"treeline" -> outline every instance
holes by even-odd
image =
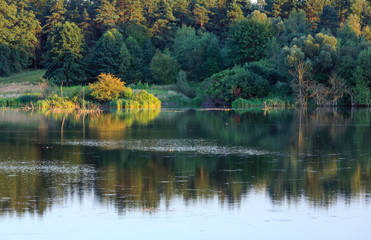
[[[92,81],[101,73],[112,73],[128,83],[146,82],[160,84],[174,84],[187,96],[212,104],[229,105],[236,99],[275,98],[285,99],[291,98],[303,106],[310,102],[320,105],[371,105],[371,44],[371,0],[269,0],[252,3],[247,0],[79,0],[0,0],[0,75],[5,76],[28,67],[47,68],[45,78],[57,83],[82,84]]]

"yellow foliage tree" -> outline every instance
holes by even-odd
[[[251,15],[251,19],[261,22],[266,22],[267,20],[267,16],[266,14],[261,12],[258,10],[254,10]]]
[[[118,99],[120,93],[128,89],[125,85],[125,82],[121,81],[122,80],[109,73],[108,74],[104,73],[101,73],[98,77],[98,81],[95,83],[89,85],[90,90],[92,90],[92,91],[91,95],[96,99],[102,102],[112,101]]]
[[[371,28],[368,26],[367,26],[363,28],[362,33],[367,40],[370,41],[371,41]]]
[[[362,35],[361,34],[361,28],[360,19],[357,15],[351,14],[348,17],[347,24],[348,22],[349,27],[351,27],[351,28],[357,35],[358,36]]]

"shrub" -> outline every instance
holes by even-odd
[[[259,98],[266,97],[270,90],[270,85],[268,81],[259,75],[254,73],[250,71],[245,67],[236,66],[235,68],[225,70],[214,75],[207,79],[203,85],[207,95],[211,99],[216,103],[225,104],[229,105],[235,100],[240,97],[245,98]]]
[[[161,108],[161,101],[152,94],[150,94],[146,91],[145,90],[141,90],[133,95],[130,99],[122,99],[122,98],[109,102],[110,108],[115,108],[119,109],[123,108],[128,109],[134,109],[139,108],[152,109]]]
[[[146,91],[144,90],[142,90],[136,93],[132,96],[132,100],[137,101],[139,104],[139,108],[160,108],[161,106],[161,101],[152,94],[150,94]]]
[[[64,110],[75,109],[76,107],[76,102],[72,101],[74,100],[64,99],[62,98],[55,94],[56,95],[50,96],[47,99],[38,101],[37,104],[39,108],[43,110],[48,109],[59,109]]]
[[[98,82],[89,85],[90,90],[92,90],[92,91],[91,95],[96,99],[102,102],[105,102],[114,100],[118,99],[118,98],[123,91],[125,96],[125,94],[129,94],[130,90],[128,90],[125,86],[125,82],[121,81],[121,79],[114,76],[109,73],[108,74],[102,73],[98,76]]]
[[[123,107],[126,109],[135,109],[140,108],[140,106],[138,102],[133,100],[124,100],[123,103]]]
[[[123,104],[124,99],[118,99],[114,101],[111,101],[109,104],[110,108],[114,108],[121,109]]]
[[[129,99],[133,96],[133,91],[130,87],[126,87],[120,94],[120,98]]]
[[[118,99],[115,101],[111,101],[109,105],[110,105],[110,108],[123,109],[121,108],[130,109],[135,109],[140,108],[140,106],[139,102],[129,99]]]

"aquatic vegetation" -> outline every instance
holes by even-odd
[[[41,95],[38,93],[28,93],[30,94],[25,94],[15,98],[8,98],[0,99],[0,106],[3,107],[11,107],[13,108],[22,107],[26,105],[32,105],[37,102],[40,98]]]
[[[136,93],[132,96],[132,100],[137,101],[139,104],[139,108],[146,108],[153,109],[160,108],[161,106],[161,101],[152,94],[151,94],[144,90],[142,90]]]
[[[76,108],[76,101],[77,99],[70,100],[67,98],[63,99],[65,98],[60,97],[57,95],[52,95],[54,96],[50,96],[44,100],[41,100],[37,102],[39,109],[44,110],[51,110],[55,109],[64,110],[72,110]]]
[[[295,105],[291,102],[291,101],[278,98],[257,99],[250,99],[248,100],[241,98],[238,99],[232,102],[232,108],[246,108],[256,106],[261,106],[265,108],[274,107],[290,107]]]
[[[110,107],[119,109],[123,108],[128,109],[139,109],[137,108],[146,109],[156,109],[161,108],[161,101],[152,94],[151,94],[144,90],[140,90],[140,91],[133,94],[131,98],[127,99],[118,99],[109,103]]]
[[[121,108],[129,109],[134,109],[139,108],[139,103],[136,101],[128,99],[117,99],[116,101],[112,101],[109,103],[110,107],[111,108],[123,109]]]

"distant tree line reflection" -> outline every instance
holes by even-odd
[[[369,197],[371,192],[371,164],[369,143],[371,134],[371,113],[365,109],[352,112],[344,110],[320,110],[303,112],[299,110],[273,110],[266,113],[260,110],[243,112],[235,111],[136,111],[105,114],[97,118],[82,117],[36,113],[8,112],[0,115],[0,209],[2,215],[31,213],[42,215],[55,204],[59,204],[75,194],[81,198],[94,196],[96,201],[115,205],[120,212],[136,209],[150,208],[157,209],[163,199],[168,205],[176,197],[180,197],[188,204],[204,199],[218,198],[221,203],[236,207],[253,190],[265,191],[275,205],[285,201],[296,202],[303,199],[314,206],[327,207],[341,199],[350,203],[361,196]],[[265,152],[260,155],[228,154],[208,152],[204,154],[192,151],[176,151],[170,148],[153,151],[113,147],[109,144],[143,140],[147,144],[159,144],[158,139],[177,140],[183,144],[182,149],[187,149],[188,141],[179,141],[185,139],[213,142],[216,147],[242,146]],[[61,126],[63,120],[63,141],[61,141]]]

